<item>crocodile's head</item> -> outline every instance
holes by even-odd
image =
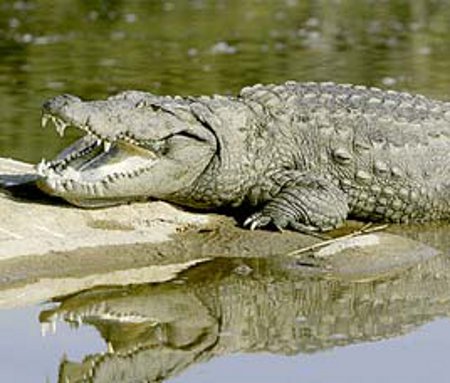
[[[215,345],[219,336],[219,322],[206,305],[196,295],[179,284],[163,284],[136,285],[129,288],[108,286],[77,293],[70,297],[60,298],[60,306],[44,311],[40,315],[43,336],[50,329],[56,330],[58,321],[64,321],[72,327],[77,328],[82,325],[95,327],[108,346],[104,352],[86,355],[81,362],[63,359],[60,365],[58,382],[160,382],[178,374],[193,364],[211,357],[211,350]]]
[[[44,192],[61,197],[73,204],[85,207],[105,206],[138,199],[151,198],[176,201],[176,194],[188,189],[201,175],[214,156],[217,144],[213,131],[190,111],[188,101],[166,97],[159,97],[145,92],[129,91],[102,101],[85,102],[74,96],[62,95],[49,100],[43,106],[43,127],[51,120],[62,136],[66,127],[76,127],[86,135],[64,150],[52,162],[43,161],[36,167],[41,177],[37,184]]]

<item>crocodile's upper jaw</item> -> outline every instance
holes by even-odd
[[[137,139],[132,133],[119,126],[111,126],[111,134],[107,136],[97,133],[95,125],[89,126],[82,123],[93,116],[101,121],[104,112],[98,103],[86,102],[74,98],[65,101],[64,108],[48,110],[44,109],[42,124],[47,126],[48,120],[52,121],[60,135],[64,135],[66,127],[73,126],[84,131],[86,135],[64,150],[52,161],[42,161],[37,167],[38,172],[42,178],[36,183],[44,192],[61,197],[73,204],[84,207],[94,207],[111,205],[133,200],[152,198],[169,200],[181,190],[189,186],[200,176],[211,160],[215,152],[214,138],[208,136],[208,132],[202,132],[202,137],[187,133],[178,126],[172,128],[169,121],[159,118],[153,120],[162,122],[164,127],[154,126],[154,132],[146,126],[146,137]],[[73,105],[78,110],[84,108],[80,122],[73,118],[74,112],[69,118],[67,110]],[[124,110],[124,101],[120,100],[118,112],[112,111],[118,115]],[[121,116],[114,116],[119,122]],[[130,109],[134,107],[134,103],[130,103]],[[155,113],[153,109],[147,113]]]

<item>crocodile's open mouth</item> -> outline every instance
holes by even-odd
[[[61,382],[119,382],[151,382],[162,381],[161,376],[169,376],[183,370],[198,358],[205,354],[217,343],[219,334],[219,323],[201,299],[183,289],[171,286],[168,290],[166,284],[141,284],[131,288],[107,286],[76,293],[71,296],[53,299],[58,306],[42,311],[39,317],[43,337],[49,332],[55,333],[61,322],[78,329],[81,325],[94,327],[106,343],[106,350],[88,355],[80,362],[72,362],[65,358],[61,362],[59,376]]]
[[[174,344],[169,341],[167,334],[171,327],[171,323],[166,323],[135,313],[116,312],[109,310],[105,302],[88,308],[85,312],[77,310],[51,314],[45,312],[41,313],[41,335],[46,337],[47,331],[56,332],[57,322],[64,321],[72,328],[77,329],[83,324],[93,326],[105,337],[106,345],[106,350],[100,353],[95,353],[88,356],[81,362],[71,362],[67,360],[62,360],[60,368],[60,374],[66,377],[67,381],[72,381],[77,375],[89,377],[94,382],[94,377],[104,375],[109,368],[114,366],[119,370],[124,369],[133,371],[133,365],[140,364],[142,360],[155,363],[155,356],[161,353],[167,354],[171,353],[178,354],[183,353],[183,350],[178,351]],[[141,370],[151,369],[146,366],[142,366]],[[189,348],[184,352],[188,354]],[[109,335],[114,339],[108,339]],[[149,359],[144,357],[150,355]]]
[[[45,191],[51,194],[78,192],[82,188],[88,193],[102,197],[105,189],[122,180],[139,176],[143,173],[151,170],[158,157],[157,152],[141,145],[133,138],[123,134],[112,141],[107,140],[94,134],[88,127],[71,125],[59,117],[49,114],[44,114],[42,118],[42,126],[45,127],[51,121],[62,138],[67,127],[74,127],[83,131],[87,134],[64,150],[52,161],[41,160],[36,169],[45,182],[38,182],[39,186]],[[69,202],[82,206],[88,205],[106,205],[114,202],[110,200],[102,201],[93,198],[88,201],[74,199]]]

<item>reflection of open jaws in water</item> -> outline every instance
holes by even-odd
[[[331,347],[378,340],[401,335],[450,311],[450,264],[446,257],[437,256],[393,272],[369,275],[362,279],[355,280],[344,275],[334,276],[292,261],[257,259],[220,259],[197,266],[183,273],[176,279],[165,283],[113,288],[106,287],[80,293],[59,300],[59,307],[42,313],[40,321],[47,322],[58,318],[70,323],[95,326],[108,344],[108,349],[105,353],[86,356],[82,362],[77,363],[66,360],[60,364],[59,382],[159,382],[179,374],[191,365],[232,353],[268,352],[288,355],[321,351]]]

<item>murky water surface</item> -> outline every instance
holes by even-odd
[[[433,240],[432,232],[426,240],[444,252],[444,256],[391,278],[361,283],[316,279],[259,261],[240,267],[230,261],[217,261],[195,268],[171,283],[98,290],[66,298],[52,305],[0,311],[0,382],[162,381],[185,382],[271,381],[355,382],[444,381],[450,379],[447,362],[450,345],[448,262],[448,239],[440,231]],[[46,98],[65,92],[96,99],[129,88],[169,94],[233,94],[246,85],[290,80],[348,82],[407,90],[450,101],[450,2],[445,0],[256,1],[220,0],[163,1],[0,1],[0,156],[35,161],[53,156],[64,144],[54,131],[39,128],[40,106]],[[41,337],[40,321],[47,336]],[[56,334],[52,327],[56,320]]]
[[[162,283],[117,287],[107,286],[79,292],[40,307],[11,310],[0,313],[0,327],[4,331],[0,348],[2,380],[26,382],[46,381],[73,382],[227,382],[231,381],[292,382],[302,380],[317,382],[396,382],[445,381],[448,377],[448,350],[450,346],[450,323],[448,319],[450,308],[450,259],[448,255],[435,257],[389,276],[356,281],[320,276],[303,267],[284,262],[264,259],[219,259],[196,266],[182,273],[175,279]]]

